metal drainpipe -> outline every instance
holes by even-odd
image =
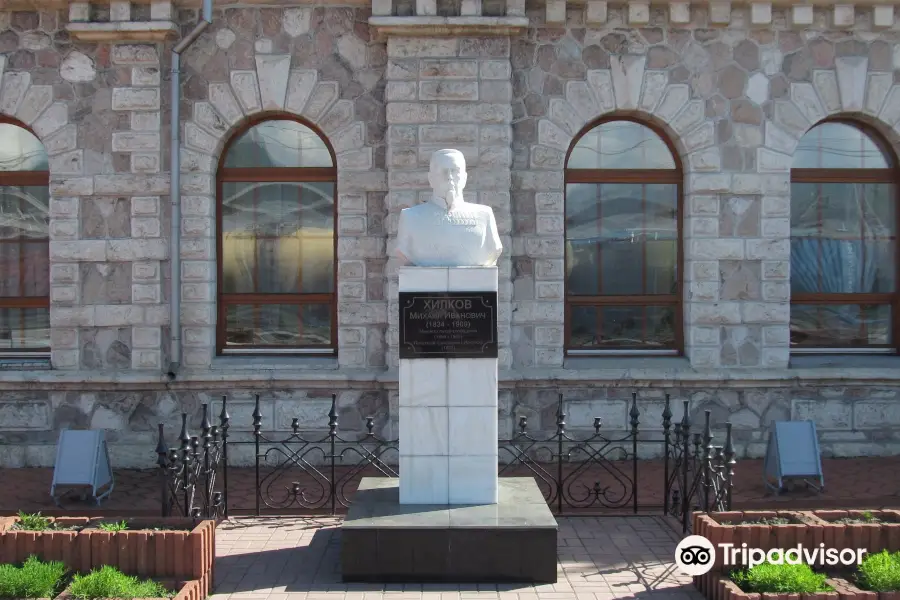
[[[170,169],[171,228],[170,239],[171,292],[170,297],[171,360],[168,371],[169,378],[174,379],[181,367],[181,329],[180,308],[181,302],[180,269],[180,222],[181,218],[180,195],[180,61],[181,55],[202,33],[212,22],[213,0],[203,0],[201,17],[194,29],[173,48],[171,63],[171,124]]]

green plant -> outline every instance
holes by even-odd
[[[793,522],[789,519],[784,517],[772,517],[770,518],[763,518],[755,520],[749,521],[743,521],[736,524],[740,526],[743,525],[781,525],[790,524]]]
[[[862,589],[879,592],[900,591],[900,551],[891,553],[885,550],[879,553],[867,555],[859,566],[856,577],[857,582]]]
[[[731,578],[743,591],[753,593],[815,593],[832,590],[825,582],[826,576],[814,572],[808,564],[783,564],[763,563],[748,569],[736,571],[731,574]]]
[[[20,568],[10,564],[0,564],[0,597],[15,598],[46,598],[54,596],[56,591],[60,586],[61,581],[67,570],[64,564],[58,561],[42,563],[36,556],[30,556]]]
[[[52,525],[49,518],[43,516],[39,513],[31,514],[27,514],[20,510],[18,514],[19,521],[14,526],[15,529],[32,531],[42,531],[52,529]]]
[[[128,524],[125,520],[118,522],[103,522],[98,524],[98,528],[104,531],[112,532],[123,531],[128,529]]]
[[[98,570],[93,570],[89,575],[75,575],[68,591],[75,597],[83,599],[113,598],[120,599],[173,597],[173,593],[157,582],[150,580],[141,581],[136,577],[130,576],[109,565],[105,565]]]

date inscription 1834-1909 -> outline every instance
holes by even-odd
[[[436,358],[498,358],[497,329],[497,292],[399,292],[400,318],[400,332],[399,357],[409,359]]]

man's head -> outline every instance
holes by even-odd
[[[447,200],[449,205],[462,198],[462,194],[467,178],[465,160],[462,153],[454,149],[443,149],[434,152],[431,157],[429,175],[429,182],[433,189],[435,196]]]

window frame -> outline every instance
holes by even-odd
[[[338,177],[336,153],[327,137],[317,126],[297,115],[281,113],[263,113],[248,119],[230,135],[220,154],[216,176],[216,287],[217,315],[215,347],[217,356],[288,356],[333,357],[337,356],[338,261],[337,257],[338,241]],[[270,294],[266,293],[225,293],[223,270],[223,184],[247,182],[329,183],[333,183],[332,288],[331,293]],[[254,304],[286,304],[328,304],[330,311],[330,342],[328,346],[316,346],[256,345],[233,349],[226,346],[228,306]],[[240,138],[253,128],[270,121],[291,121],[306,127],[320,138],[331,156],[332,167],[225,167],[229,152]]]
[[[793,184],[865,184],[884,183],[893,184],[895,241],[894,248],[894,291],[890,293],[808,293],[796,294],[791,290],[790,299],[791,316],[795,305],[888,305],[891,310],[891,344],[855,347],[829,346],[794,346],[790,344],[791,330],[791,321],[789,318],[789,351],[793,355],[852,354],[894,354],[900,352],[900,319],[897,314],[900,309],[900,161],[890,145],[874,127],[854,119],[845,117],[835,117],[821,120],[807,130],[801,139],[821,126],[832,123],[844,124],[856,129],[880,150],[889,168],[790,168],[791,210],[793,210]],[[790,233],[788,241],[793,242],[794,236]]]
[[[43,171],[0,171],[0,187],[44,187],[48,189],[48,199],[50,183],[49,158],[48,154],[48,169]],[[0,296],[0,309],[28,309],[43,308],[47,309],[49,319],[50,303],[50,282],[47,282],[48,293],[46,296]],[[45,358],[50,356],[51,346],[41,347],[0,349],[0,358]],[[29,133],[39,142],[47,155],[46,147],[40,137],[27,125],[17,120],[4,115],[0,115],[0,124],[15,126]],[[48,275],[50,266],[49,249],[50,238],[49,231],[50,212],[48,204],[47,222],[48,226],[48,234],[46,240],[48,268]],[[19,260],[21,268],[25,256],[20,254]],[[20,274],[20,284],[22,279]]]
[[[563,276],[564,332],[563,349],[565,357],[632,356],[684,356],[684,274],[684,171],[681,158],[670,138],[661,128],[646,120],[627,115],[608,115],[595,120],[584,126],[572,140],[565,157],[563,187],[563,236],[564,272]],[[624,295],[574,296],[569,293],[568,276],[568,254],[565,248],[568,241],[568,221],[566,215],[568,184],[643,184],[649,182],[676,186],[676,291],[670,295]],[[667,349],[611,348],[575,348],[571,346],[572,306],[583,305],[598,307],[607,306],[628,306],[638,304],[643,307],[658,306],[674,306],[674,347]],[[572,153],[581,139],[598,127],[611,122],[630,122],[646,128],[654,134],[665,144],[675,165],[674,169],[583,169],[569,168],[568,164]]]

